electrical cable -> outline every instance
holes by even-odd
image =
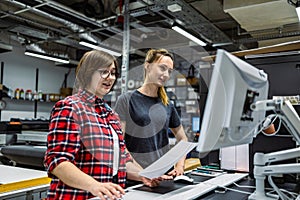
[[[272,115],[270,115],[266,117],[264,121],[262,121],[259,125],[258,123],[257,128],[261,128],[257,131],[256,130],[257,134],[258,134],[263,131],[263,130],[267,128],[267,126],[271,125],[271,123],[268,123],[271,121],[270,116]]]
[[[228,187],[217,185],[218,187],[231,191],[244,194],[251,195],[252,193],[251,192],[247,192],[242,190],[234,189]]]
[[[295,2],[291,0],[287,0],[287,1],[290,5],[294,5],[292,6],[298,7],[300,3],[299,4],[299,0],[296,0]]]
[[[288,191],[284,189],[278,189],[282,192],[284,192],[292,196],[294,200],[295,199],[296,199],[298,194],[297,193]],[[240,184],[234,183],[233,184],[238,187],[252,189],[256,189],[256,187],[254,186],[238,185]],[[266,193],[267,196],[274,192],[275,192],[274,188],[265,188],[265,190],[269,190],[271,191]],[[290,199],[289,197],[288,199]]]
[[[288,194],[294,198],[291,199],[296,199],[298,194],[294,192],[289,191],[281,188],[280,191],[284,192]]]
[[[233,184],[238,187],[243,188],[247,188],[253,189],[257,188],[254,186],[240,185],[234,182]]]
[[[243,188],[256,189],[256,186],[250,186],[244,185],[240,185],[236,183],[233,183],[235,186]],[[265,188],[265,190],[273,190],[273,188]]]
[[[278,188],[277,186],[274,182],[272,178],[272,175],[269,175],[268,177],[268,181],[271,186],[273,191],[271,191],[265,194],[272,194],[270,193],[275,192],[279,195],[280,199],[285,200],[292,200],[296,199],[298,194],[297,193],[285,190],[286,189]],[[293,197],[291,198],[289,198],[286,194],[285,196],[284,192],[290,195],[291,196]],[[271,162],[269,162],[267,163],[265,164],[269,166],[271,165]],[[268,189],[270,189],[269,187]]]
[[[269,184],[273,187],[274,190],[278,195],[281,200],[286,200],[289,198],[287,196],[282,193],[273,181],[272,176],[268,176],[268,180]]]
[[[294,200],[290,198],[285,194],[283,193],[282,189],[279,189],[273,181],[272,176],[268,176],[268,180],[269,184],[273,187],[274,191],[278,194],[281,200]],[[289,191],[288,194],[293,195],[291,196],[295,196],[290,193]],[[284,191],[286,191],[285,189]]]
[[[268,136],[272,136],[276,135],[279,131],[281,127],[282,121],[281,117],[280,116],[276,114],[275,116],[274,114],[275,117],[272,121],[268,127],[262,129],[261,131],[264,135]],[[279,119],[279,123],[275,132],[270,134],[264,132],[264,130],[273,124],[274,124],[274,123],[277,118]]]
[[[279,135],[274,135],[274,137],[281,137],[292,138],[294,136],[287,135],[283,135],[277,134]]]
[[[279,190],[288,194],[292,196],[293,198],[292,199],[290,198],[288,199],[295,200],[296,199],[298,194],[293,192],[288,191],[284,189],[279,189]],[[268,195],[272,195],[273,194],[274,195],[275,190],[273,190],[265,194]]]
[[[268,176],[268,178],[269,184],[273,187],[271,188],[265,188],[265,190],[271,190],[270,192],[266,193],[267,196],[274,192],[276,192],[279,196],[281,200],[294,200],[296,199],[298,194],[293,192],[288,191],[284,189],[279,189],[273,181],[272,178],[272,176]],[[216,186],[224,189],[227,190],[239,193],[250,195],[252,194],[251,192],[247,192],[242,190],[234,189],[225,186],[217,185]],[[256,187],[254,186],[246,186],[240,185],[235,182],[231,183],[236,186],[241,188],[245,188],[256,189]],[[284,192],[292,196],[292,198],[288,197]]]

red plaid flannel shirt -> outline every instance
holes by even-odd
[[[110,126],[111,125],[119,136],[120,154],[120,160],[118,172],[118,184],[125,188],[126,171],[125,164],[131,159],[130,155],[125,153],[125,145],[118,116],[103,100],[81,89],[78,93],[56,103],[52,110],[47,141],[47,149],[44,160],[44,163],[49,175],[52,179],[48,193],[48,199],[73,199],[75,200],[93,198],[92,194],[86,191],[70,187],[51,174],[51,171],[62,162],[67,161],[72,163],[85,173],[93,177],[100,182],[112,182],[113,175],[113,138]]]

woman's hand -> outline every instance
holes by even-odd
[[[143,177],[141,178],[143,183],[145,183],[143,184],[149,187],[154,187],[158,186],[161,181],[166,180],[170,180],[174,178],[171,176],[166,175],[162,175],[162,176],[157,178],[149,179],[145,177]]]
[[[110,182],[106,183],[102,183],[98,182],[97,184],[93,184],[90,189],[89,191],[95,196],[99,197],[101,200],[105,200],[108,198],[112,200],[114,199],[121,198],[125,193],[125,192],[122,187],[116,184]]]
[[[173,177],[181,175],[185,174],[184,173],[184,167],[179,165],[175,165],[174,169],[168,173],[169,176],[173,176]]]

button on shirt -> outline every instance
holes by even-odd
[[[118,180],[118,184],[124,187],[126,175],[125,163],[131,160],[130,155],[125,153],[125,145],[118,116],[103,100],[85,91],[81,90],[76,94],[68,97],[56,103],[52,110],[48,137],[47,150],[45,156],[44,163],[49,175],[52,179],[48,193],[48,199],[87,199],[93,197],[91,193],[78,189],[73,188],[65,184],[56,177],[51,174],[51,171],[62,162],[67,161],[72,163],[85,173],[93,177],[100,182],[112,182],[114,161],[114,142],[112,129],[117,133],[119,145],[119,163],[117,172]]]

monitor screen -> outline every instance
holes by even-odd
[[[195,134],[196,133],[200,131],[200,117],[192,117],[192,130]]]
[[[267,99],[269,84],[267,74],[244,61],[223,50],[218,50],[209,88],[208,95],[203,115],[197,149],[200,152],[207,152],[224,147],[237,145],[251,143],[254,135],[258,126],[265,118],[265,111],[257,111],[253,112],[250,107],[251,104],[259,100],[263,100]]]

